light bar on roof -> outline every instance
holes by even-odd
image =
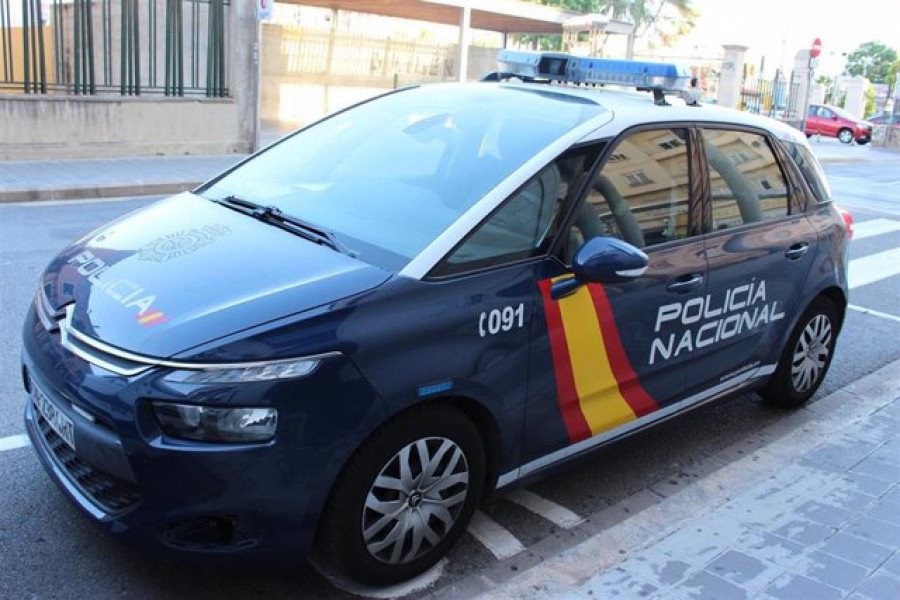
[[[581,57],[561,53],[543,52],[529,52],[502,50],[497,57],[501,73],[532,79],[545,79],[580,84],[607,84],[634,87],[641,89],[670,91],[689,90],[692,76],[688,69],[673,63],[665,63]]]

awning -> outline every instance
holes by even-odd
[[[515,0],[497,0],[477,2],[470,0],[279,0],[286,3],[312,6],[431,22],[458,26],[460,22],[460,8],[471,6],[471,28],[508,33],[563,34],[563,22],[580,14],[534,3]]]

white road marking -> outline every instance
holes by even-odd
[[[497,559],[501,560],[515,555],[525,550],[524,546],[517,538],[495,521],[480,511],[476,511],[468,527],[468,532],[489,550]]]
[[[368,586],[354,582],[331,571],[329,567],[319,564],[314,559],[310,561],[315,569],[329,581],[333,586],[342,591],[364,598],[387,599],[402,598],[410,594],[421,591],[433,585],[441,576],[448,561],[445,557],[424,573],[398,584],[381,587]]]
[[[900,221],[896,220],[878,218],[854,223],[852,227],[853,231],[853,240],[859,240],[896,231],[900,231]]]
[[[23,434],[22,434],[0,438],[0,451],[4,451],[16,449],[28,446],[30,443],[29,438]]]
[[[848,305],[848,308],[862,313],[894,321],[900,323],[900,316],[897,316],[866,308],[854,305]]]
[[[853,289],[900,274],[900,247],[870,255],[863,258],[851,260],[849,264],[849,287]]]
[[[582,523],[584,519],[568,509],[554,502],[525,489],[519,488],[503,496],[503,497],[550,521],[560,527],[567,529]]]

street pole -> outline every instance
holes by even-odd
[[[261,35],[262,25],[261,21],[257,17],[255,31],[255,39],[253,43],[253,72],[254,70],[253,85],[254,88],[252,97],[253,133],[253,141],[251,153],[255,153],[260,149],[261,141],[261,127],[260,123],[261,113],[260,107],[261,103]]]

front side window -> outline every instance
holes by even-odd
[[[780,218],[788,214],[788,190],[785,177],[766,138],[754,133],[721,129],[702,129],[702,136],[705,144],[709,167],[712,201],[712,230],[725,229],[745,224]]]
[[[534,155],[584,121],[606,110],[591,101],[541,90],[489,85],[454,88],[437,85],[397,92],[354,107],[311,126],[258,155],[200,191],[205,198],[220,199],[233,196],[278,209],[331,232],[361,259],[390,270],[399,270],[494,187]]]
[[[588,171],[596,159],[600,148],[596,146],[571,150],[543,168],[506,201],[456,248],[435,271],[435,275],[447,275],[506,263],[546,253],[556,238],[560,222],[564,215],[564,209],[581,188]]]
[[[686,130],[680,128],[642,131],[628,135],[611,152],[605,164],[591,182],[586,200],[577,210],[570,236],[568,258],[585,241],[596,236],[614,236],[640,248],[687,237],[689,230],[689,181],[688,140]]]

